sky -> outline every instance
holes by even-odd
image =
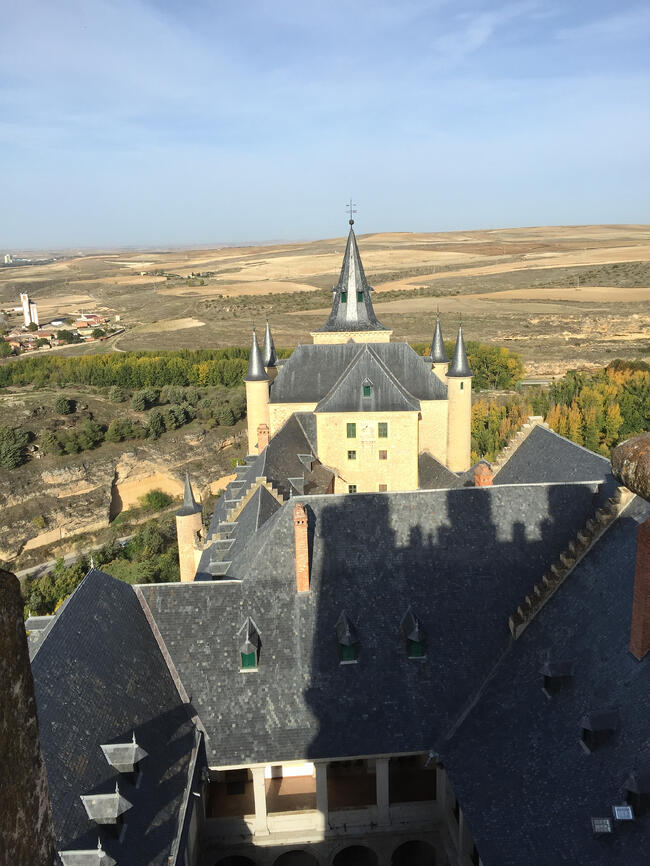
[[[0,249],[191,245],[276,240],[304,240],[343,235],[347,228],[346,201],[357,202],[357,231],[435,231],[553,224],[650,223],[650,6],[646,3],[609,0],[346,0],[5,0],[0,35]]]

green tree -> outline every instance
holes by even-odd
[[[28,331],[33,332],[37,331],[39,326],[34,322],[30,322],[27,328]]]
[[[142,507],[150,511],[159,511],[167,507],[173,502],[173,498],[160,489],[154,489],[139,497],[139,501]]]
[[[148,419],[146,428],[148,437],[154,439],[154,440],[160,437],[165,430],[165,425],[163,416],[160,410],[155,409],[150,412]]]
[[[78,437],[82,450],[89,450],[95,448],[103,442],[104,436],[102,429],[94,420],[90,419],[82,425],[78,432]]]
[[[76,405],[75,401],[62,395],[61,395],[56,398],[54,405],[55,410],[58,414],[65,415],[73,414],[76,410]]]
[[[49,430],[44,430],[40,436],[40,449],[43,454],[50,455],[60,455],[63,451],[63,449],[55,434]]]
[[[114,403],[121,403],[127,401],[127,394],[124,389],[118,386],[114,386],[109,389],[108,396],[109,400]]]
[[[0,467],[7,469],[14,469],[26,462],[27,458],[26,448],[29,440],[28,434],[20,428],[14,428],[7,426],[0,426]]]
[[[142,412],[147,410],[147,402],[145,394],[143,391],[139,391],[132,395],[131,402],[131,407],[136,411]]]
[[[47,339],[43,338],[38,338],[35,343],[36,348],[41,348],[45,346],[49,346],[50,345]]]
[[[13,354],[13,349],[9,343],[4,340],[0,340],[0,358],[8,357],[9,355]]]
[[[229,405],[225,405],[219,410],[218,417],[219,424],[225,426],[230,426],[234,425],[235,421],[235,417],[233,412]]]

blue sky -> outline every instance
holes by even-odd
[[[346,231],[345,203],[352,194],[358,205],[358,231],[431,231],[545,224],[647,222],[650,197],[650,6],[623,0],[516,0],[504,3],[456,0],[346,0],[7,0],[0,30],[0,249],[53,246],[202,244],[239,241],[331,237]]]

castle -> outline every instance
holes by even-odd
[[[530,419],[497,464],[470,466],[469,433],[471,378],[460,330],[449,367],[437,322],[430,359],[421,359],[377,321],[352,230],[329,320],[282,365],[276,360],[270,328],[261,350],[254,336],[246,380],[250,453],[217,503],[206,531],[187,475],[183,505],[177,514],[182,583],[129,586],[93,568],[54,617],[28,619],[35,692],[58,856],[63,866],[555,866],[559,863],[624,866],[646,862],[650,829],[650,749],[647,699],[650,683],[650,505],[616,484],[607,461]]]

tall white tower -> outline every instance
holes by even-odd
[[[24,319],[24,325],[27,326],[31,323],[32,319],[31,318],[30,304],[29,295],[26,293],[21,293],[20,296],[22,307]]]

